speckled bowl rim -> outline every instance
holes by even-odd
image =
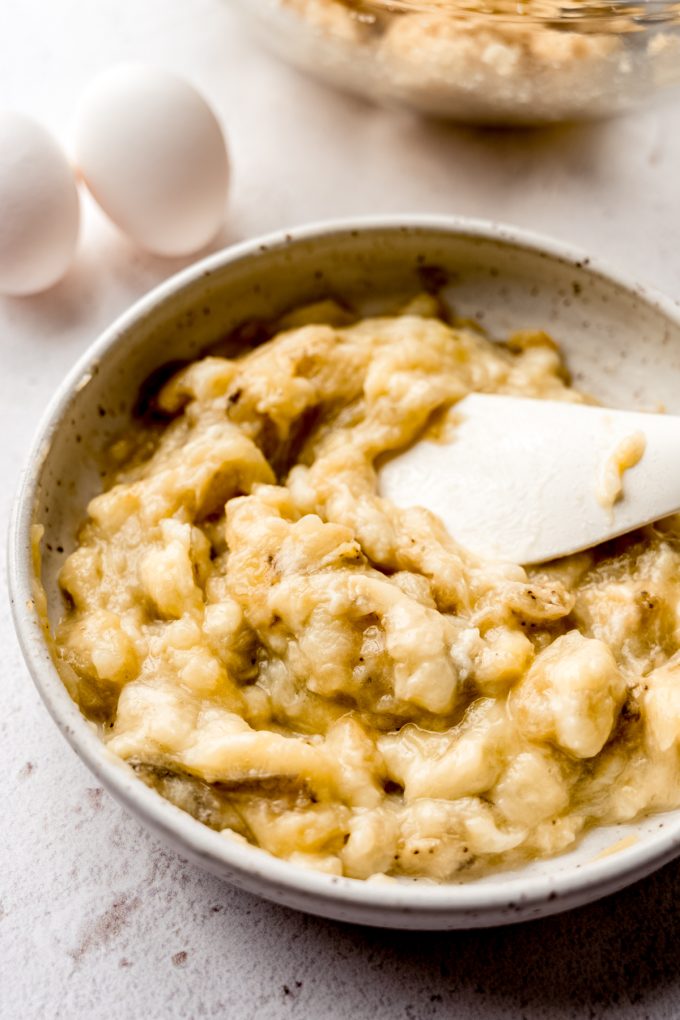
[[[323,874],[295,865],[213,831],[179,809],[137,779],[131,769],[109,752],[70,698],[54,666],[33,601],[31,529],[38,477],[56,431],[69,425],[62,415],[79,383],[127,331],[165,300],[191,287],[202,278],[242,260],[257,260],[259,252],[351,232],[428,230],[466,238],[495,241],[525,249],[592,275],[625,290],[680,327],[680,305],[656,291],[640,284],[573,247],[528,231],[483,220],[449,216],[397,215],[325,221],[239,243],[191,265],[148,293],[123,314],[87,349],[58,388],[39,425],[23,471],[10,520],[8,567],[11,606],[17,634],[30,674],[50,714],[80,758],[116,798],[191,859],[242,888],[308,912],[387,927],[460,928],[506,923],[544,915],[573,907],[615,891],[657,869],[680,853],[680,820],[672,822],[649,844],[633,846],[589,864],[588,869],[507,881],[503,875],[477,883],[435,885],[418,882],[381,884]]]

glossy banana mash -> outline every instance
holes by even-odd
[[[455,402],[472,390],[568,400],[583,399],[570,387],[556,346],[544,333],[524,332],[496,344],[471,327],[445,321],[435,298],[424,295],[394,315],[358,320],[327,302],[282,320],[273,339],[235,359],[206,357],[180,370],[157,392],[153,417],[114,445],[115,485],[92,500],[75,549],[59,578],[69,606],[56,636],[62,676],[86,715],[100,723],[107,745],[161,793],[225,835],[248,840],[283,858],[359,879],[382,874],[457,880],[569,848],[588,825],[625,820],[680,804],[680,524],[673,520],[540,569],[476,560],[459,547],[437,519],[423,509],[399,510],[378,495],[375,463],[426,432],[446,438],[455,431]]]

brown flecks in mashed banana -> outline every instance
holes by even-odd
[[[205,357],[176,373],[156,394],[155,409],[167,424],[146,431],[142,422],[117,453],[115,485],[95,498],[59,580],[70,604],[56,635],[62,672],[85,713],[102,721],[105,742],[163,794],[212,827],[296,862],[359,878],[380,874],[456,879],[563,850],[589,825],[624,821],[680,803],[677,744],[680,736],[680,524],[674,519],[614,543],[537,569],[477,560],[458,547],[438,519],[423,509],[399,510],[378,495],[374,463],[383,453],[408,445],[467,393],[474,390],[578,401],[554,343],[544,333],[518,334],[507,344],[493,343],[476,331],[441,320],[436,300],[425,295],[396,314],[350,322],[345,311],[325,305],[286,320],[287,329],[240,358]]]

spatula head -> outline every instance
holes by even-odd
[[[422,440],[384,464],[379,473],[380,493],[400,507],[423,506],[438,515],[456,541],[477,555],[525,564],[539,563],[587,548],[677,511],[680,507],[680,417],[649,413],[625,412],[575,403],[473,393],[456,406],[456,425],[446,442]]]

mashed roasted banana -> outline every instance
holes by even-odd
[[[545,333],[519,332],[504,343],[492,342],[473,327],[445,319],[436,300],[425,295],[392,315],[358,320],[328,302],[290,315],[271,339],[237,358],[206,357],[178,371],[156,394],[152,416],[114,445],[115,485],[95,498],[59,578],[68,606],[56,635],[60,669],[70,691],[87,716],[99,723],[107,746],[160,792],[213,828],[245,839],[280,857],[355,879],[385,874],[455,880],[564,850],[593,824],[621,822],[680,804],[680,523],[674,519],[540,569],[474,559],[425,509],[397,509],[378,494],[376,463],[423,435],[455,435],[455,403],[472,390],[577,401],[556,346]]]

